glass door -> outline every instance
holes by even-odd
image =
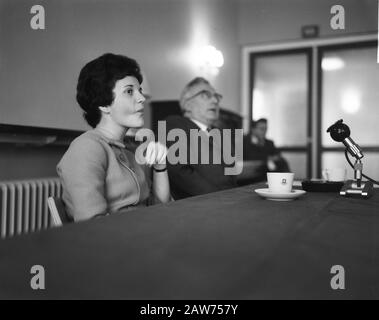
[[[353,178],[353,171],[345,160],[343,143],[334,142],[326,131],[328,127],[340,118],[350,127],[352,139],[363,148],[364,158],[362,159],[363,165],[363,173],[377,180],[379,179],[379,109],[378,105],[379,97],[379,65],[376,61],[377,57],[377,41],[333,46],[325,46],[320,48],[320,63],[319,67],[320,79],[320,101],[321,105],[320,112],[321,141],[318,173],[325,167],[344,167],[348,169],[348,178]]]
[[[291,171],[295,173],[295,179],[311,178],[311,121],[310,117],[311,103],[311,63],[312,53],[311,49],[297,49],[283,51],[250,53],[250,101],[251,119],[256,120],[260,118],[266,118],[268,122],[267,138],[273,141],[289,164]]]

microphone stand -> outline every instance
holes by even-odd
[[[347,180],[340,191],[340,195],[347,196],[356,196],[364,198],[369,198],[373,193],[373,183],[370,181],[362,181],[362,176],[363,166],[362,161],[357,156],[354,165],[354,180]],[[349,163],[351,164],[348,157],[347,152],[347,148],[345,151],[345,155]]]

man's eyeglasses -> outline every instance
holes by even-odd
[[[218,104],[221,101],[222,97],[222,95],[218,93],[213,93],[207,90],[203,90],[186,99],[187,101],[196,97],[200,95],[203,99],[209,100],[214,97]]]

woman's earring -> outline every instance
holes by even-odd
[[[101,112],[108,114],[110,113],[109,107],[100,106],[99,108]]]

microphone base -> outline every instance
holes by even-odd
[[[340,191],[340,195],[348,197],[352,196],[366,199],[372,196],[373,194],[373,183],[370,181],[362,181],[360,187],[357,186],[357,181],[355,180],[347,180],[343,186]]]

